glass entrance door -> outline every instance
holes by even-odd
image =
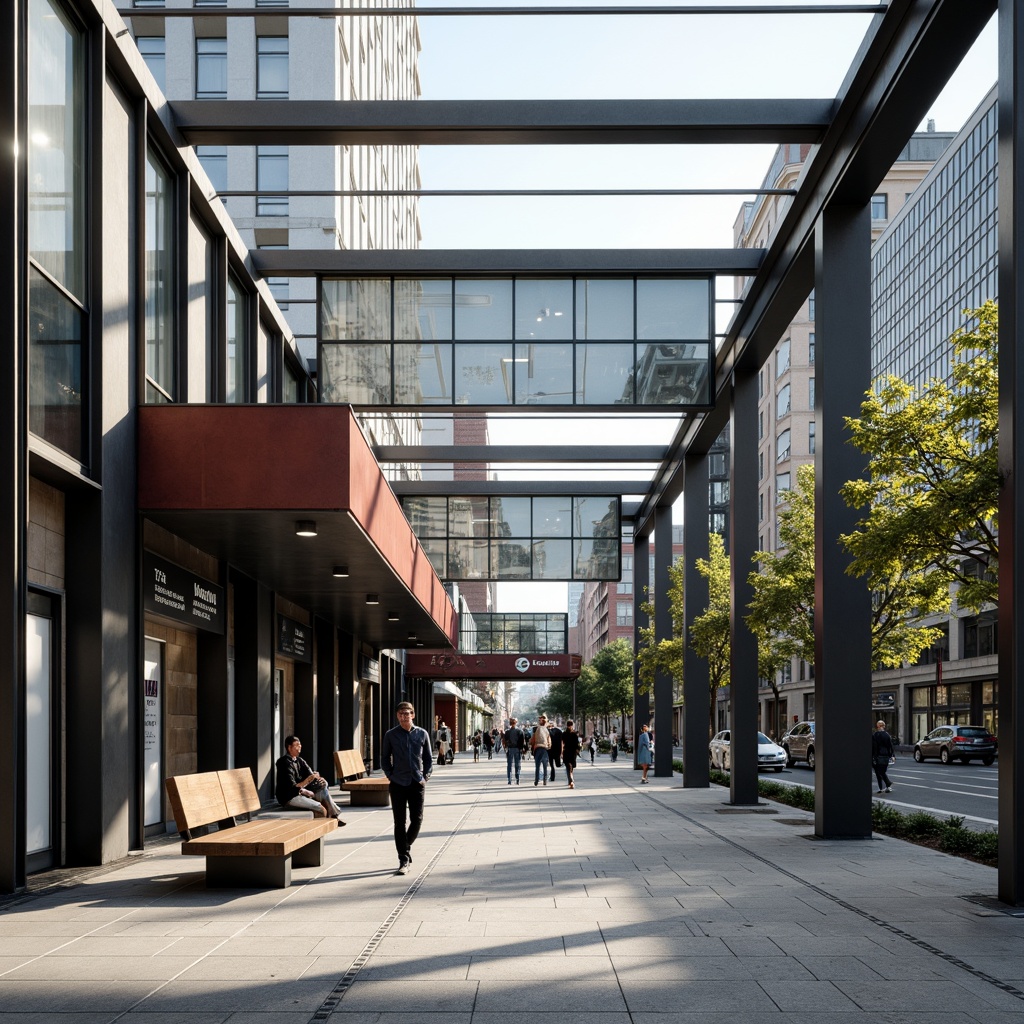
[[[25,735],[26,798],[25,803],[26,871],[33,872],[59,864],[58,815],[60,801],[56,727],[59,705],[57,694],[57,635],[59,619],[53,607],[54,601],[42,594],[30,593],[26,618]]]

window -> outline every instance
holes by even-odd
[[[763,369],[759,374],[759,388],[758,395],[759,399],[764,397],[765,384],[764,375]]]
[[[762,440],[764,436],[764,415],[762,410],[758,414],[758,439]]]
[[[632,602],[626,601],[620,601],[616,603],[616,626],[630,626],[633,622],[633,607]]]
[[[261,36],[257,38],[257,70],[256,93],[258,99],[287,99],[289,94],[289,41],[287,37]]]
[[[244,403],[247,399],[248,355],[248,344],[246,295],[233,277],[229,274],[227,292],[227,312],[225,401],[229,403]]]
[[[790,354],[791,342],[788,338],[779,343],[776,352],[776,377],[780,376],[789,370],[790,366]]]
[[[196,38],[196,99],[227,99],[227,38]]]
[[[286,277],[265,277],[266,283],[279,308],[283,311],[287,311],[289,307],[290,279]]]
[[[138,49],[146,64],[162,92],[166,92],[165,77],[166,53],[165,38],[161,36],[137,37],[136,44]]]
[[[776,503],[781,504],[784,500],[784,492],[788,492],[791,488],[791,474],[788,472],[776,474]]]
[[[964,618],[964,657],[968,658],[993,655],[998,654],[997,625],[996,612],[987,612],[982,615]]]
[[[145,333],[146,401],[151,402],[174,401],[176,397],[175,323],[174,270],[175,262],[174,239],[174,212],[172,179],[159,157],[150,149],[147,154],[146,170],[145,233],[146,254],[145,275]]]
[[[791,430],[786,429],[777,436],[776,448],[777,454],[777,462],[788,460],[791,454]]]
[[[257,216],[288,216],[288,195],[271,195],[266,193],[277,192],[288,192],[288,148],[283,146],[259,146],[257,150],[257,189],[260,194],[257,198]]]
[[[812,289],[808,299],[808,320],[815,321],[815,293]],[[813,340],[813,333],[811,337]]]
[[[808,347],[808,364],[812,366],[815,364],[815,335],[813,332],[809,334]]]
[[[880,193],[872,196],[870,203],[870,214],[872,220],[884,220],[888,218],[888,198],[886,193]]]
[[[195,151],[197,156],[215,191],[219,193],[227,189],[227,146],[196,146]]]
[[[810,421],[808,425],[808,453],[813,455],[816,451],[816,426],[815,421]]]
[[[622,554],[622,562],[621,579],[617,586],[617,593],[622,594],[631,594],[633,581],[633,555],[629,554]]]
[[[777,392],[776,409],[776,417],[781,418],[789,414],[791,410],[791,384],[786,384]]]
[[[808,378],[808,394],[809,398],[808,407],[812,412],[815,407],[815,379],[813,376]]]
[[[758,479],[763,481],[764,475],[764,455],[763,451],[758,453]]]
[[[759,493],[759,523],[764,521],[764,492]]]

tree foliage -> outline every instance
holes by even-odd
[[[952,337],[953,359],[949,381],[933,379],[919,391],[897,377],[888,377],[863,403],[860,418],[847,420],[855,446],[869,457],[869,478],[849,482],[842,492],[849,505],[867,510],[854,532],[842,539],[853,556],[850,572],[879,581],[928,570],[946,585],[958,584],[957,604],[975,611],[997,602],[999,472],[997,458],[998,402],[998,308],[992,301],[977,309],[964,312],[974,322],[957,330]]]
[[[656,640],[654,623],[655,613],[653,598],[641,604],[641,609],[648,618],[649,625],[641,627],[637,657],[639,665],[639,678],[642,692],[650,692],[657,672],[662,672],[672,678],[681,680],[683,676],[683,662],[685,627],[683,594],[684,578],[684,566],[682,562],[674,562],[668,569],[669,585],[667,598],[670,606],[671,633],[669,637]]]
[[[594,712],[604,715],[618,714],[624,720],[627,715],[632,713],[633,695],[633,672],[634,658],[631,642],[620,637],[597,652],[588,666],[593,674]]]
[[[696,569],[708,581],[709,601],[707,608],[693,619],[690,631],[690,642],[694,651],[708,662],[709,674],[709,737],[715,730],[717,690],[729,683],[731,651],[730,616],[730,560],[724,549],[724,541],[720,534],[710,533],[709,538],[709,559],[696,559]]]

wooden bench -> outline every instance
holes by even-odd
[[[386,806],[390,804],[389,782],[386,777],[375,778],[367,777],[368,773],[362,758],[355,749],[334,751],[335,772],[341,781],[339,789],[350,792],[350,801],[352,806]]]
[[[323,864],[323,837],[338,827],[334,818],[268,818],[237,823],[234,818],[260,810],[261,806],[250,769],[240,768],[229,770],[166,778],[165,785],[176,825],[182,837],[182,855],[206,856],[206,883],[208,887],[255,888],[285,888],[291,884],[291,866],[319,866]],[[193,831],[216,822],[219,831],[193,837]]]

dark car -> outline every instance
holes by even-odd
[[[930,757],[936,757],[945,765],[959,758],[965,765],[972,760],[981,760],[984,765],[991,765],[994,761],[997,751],[997,739],[985,727],[969,725],[944,725],[934,729],[914,745],[914,760],[919,763]]]
[[[795,724],[781,739],[780,744],[787,754],[787,766],[792,766],[795,762],[803,760],[807,762],[809,768],[813,770],[816,764],[815,741],[815,725],[813,721],[806,721]]]

